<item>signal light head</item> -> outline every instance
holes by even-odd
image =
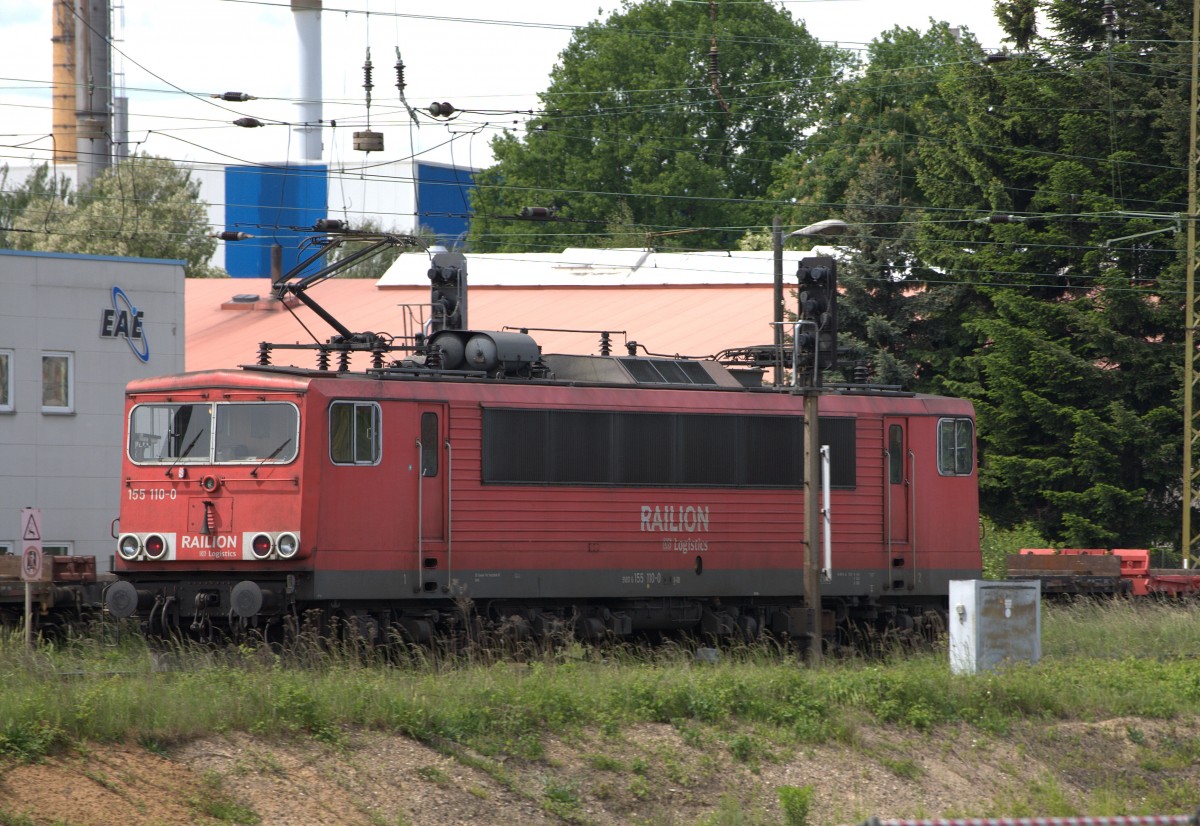
[[[812,256],[801,260],[797,266],[798,292],[797,317],[809,328],[795,333],[795,348],[809,353],[815,376],[817,369],[826,370],[836,366],[837,354],[837,302],[838,296],[836,262],[831,256]]]

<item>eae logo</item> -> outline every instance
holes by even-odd
[[[144,328],[144,313],[135,307],[120,287],[114,286],[112,290],[112,309],[103,309],[100,336],[104,338],[125,338],[133,354],[143,362],[149,362],[149,347]]]

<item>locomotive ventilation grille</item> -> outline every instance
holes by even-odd
[[[714,386],[718,383],[709,375],[699,363],[692,361],[660,359],[620,358],[620,362],[632,376],[638,384],[688,384]]]

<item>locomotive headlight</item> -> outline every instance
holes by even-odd
[[[261,533],[254,536],[251,545],[252,555],[259,560],[267,559],[270,555],[272,550],[273,544],[270,537],[267,534]]]
[[[283,533],[278,536],[276,543],[277,552],[280,558],[289,559],[296,555],[298,548],[298,540],[295,534],[289,533]]]
[[[120,539],[118,546],[118,553],[123,560],[130,561],[136,559],[141,550],[141,545],[140,541],[136,535],[128,534]]]
[[[147,558],[154,560],[159,560],[164,556],[167,547],[165,541],[161,535],[153,534],[146,538],[145,551]]]

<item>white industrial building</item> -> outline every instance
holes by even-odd
[[[21,508],[34,507],[42,510],[42,543],[47,552],[97,556],[98,568],[105,569],[113,549],[112,524],[119,514],[125,384],[133,379],[183,371],[185,346],[183,261],[178,261],[0,250],[0,553],[19,553]]]

